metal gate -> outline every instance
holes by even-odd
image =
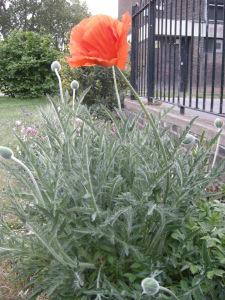
[[[225,18],[225,0],[147,0],[133,6],[132,11],[132,39],[131,62],[131,78],[133,86],[143,97],[147,97],[150,102],[156,99],[186,107],[221,115],[225,114],[225,92],[224,88],[225,54],[225,30],[224,26]]]

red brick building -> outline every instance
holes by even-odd
[[[222,61],[224,53],[223,49],[224,16],[224,10],[225,0],[155,0],[155,23],[156,47],[155,51],[156,57],[156,65],[159,55],[166,70],[165,75],[165,84],[167,84],[166,79],[168,79],[170,73],[176,82],[180,81],[181,90],[187,89],[191,80],[194,86],[199,80],[199,88],[203,89],[206,80],[207,86],[209,85],[207,93],[210,94],[211,83],[212,79],[212,73],[215,72],[215,78],[213,79],[215,86],[215,91],[219,94],[221,87],[222,65]],[[145,58],[147,52],[148,46],[146,42],[149,38],[144,36],[148,29],[148,24],[145,23],[148,18],[148,8],[143,9],[145,5],[151,0],[118,0],[118,12],[119,18],[126,11],[131,12],[132,5],[138,3],[137,11],[143,8],[141,15],[141,25],[138,29],[139,48],[138,53],[139,61],[138,72],[141,74],[146,71]],[[215,17],[218,23],[215,25]],[[207,60],[207,71],[205,68]],[[160,77],[164,78],[164,74]],[[215,32],[215,27],[216,25],[216,35]],[[181,74],[183,76],[181,81]]]
[[[129,11],[127,12],[131,13],[132,5],[140,1],[134,0],[118,0],[118,17],[120,18],[124,12]]]

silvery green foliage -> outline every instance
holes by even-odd
[[[24,161],[34,173],[45,203],[40,202],[36,195],[33,185],[27,178],[26,174],[10,165],[19,183],[10,193],[13,203],[9,213],[16,215],[18,220],[17,230],[12,229],[3,218],[0,233],[0,253],[2,259],[9,258],[13,261],[20,280],[28,281],[29,299],[34,299],[42,293],[55,300],[84,299],[96,299],[100,300],[151,299],[142,294],[141,281],[157,270],[161,270],[157,278],[162,285],[171,288],[177,284],[177,291],[181,299],[191,299],[192,292],[206,281],[204,272],[199,280],[194,283],[195,288],[190,287],[190,293],[186,296],[182,288],[179,288],[180,280],[185,277],[185,273],[180,273],[179,257],[171,256],[175,237],[196,210],[199,199],[206,199],[206,186],[219,175],[214,169],[207,173],[207,168],[211,145],[198,145],[193,153],[184,149],[182,145],[190,127],[178,137],[172,137],[168,131],[160,127],[159,120],[155,118],[155,123],[159,137],[148,124],[140,130],[139,116],[133,118],[119,117],[107,111],[113,123],[94,120],[86,108],[77,102],[74,112],[68,103],[59,108],[60,102],[51,100],[51,107],[43,113],[43,122],[42,135],[25,143],[21,141]],[[81,126],[76,126],[76,119],[82,120]],[[161,153],[162,146],[166,157]],[[187,271],[187,278],[192,277]]]

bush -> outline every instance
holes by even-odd
[[[54,47],[52,40],[49,36],[32,32],[14,31],[10,36],[0,43],[0,81],[1,91],[7,95],[11,96],[34,97],[41,96],[45,94],[54,92],[56,88],[55,81],[52,74],[50,72],[50,66],[52,61],[58,56],[58,52]]]
[[[113,107],[117,107],[117,102],[115,92],[112,72],[112,68],[97,67],[83,67],[79,68],[71,69],[67,63],[64,57],[60,61],[62,65],[62,69],[61,74],[64,87],[68,90],[70,90],[70,83],[73,79],[78,80],[83,90],[91,86],[91,88],[89,92],[86,96],[83,103],[89,106],[94,106],[93,109],[98,109],[100,104],[112,109]],[[122,80],[118,77],[117,82],[120,93],[121,99],[122,102],[126,92],[126,86]],[[127,74],[129,73],[127,70]]]
[[[120,299],[153,299],[142,296],[141,281],[152,274],[163,286],[167,286],[177,294],[180,299],[209,300],[223,300],[225,296],[224,268],[225,254],[224,206],[210,198],[206,188],[218,175],[218,170],[207,171],[209,164],[209,158],[213,142],[206,144],[201,141],[186,152],[182,145],[189,128],[177,137],[172,137],[168,131],[161,127],[159,119],[154,119],[155,129],[148,124],[140,131],[138,119],[119,119],[109,112],[113,122],[104,123],[100,120],[94,120],[85,107],[78,105],[73,113],[69,104],[64,105],[58,110],[60,103],[53,103],[43,115],[45,125],[38,137],[26,142],[20,141],[26,163],[35,175],[38,185],[38,189],[28,180],[26,172],[12,164],[5,165],[16,176],[18,183],[10,194],[13,205],[8,213],[15,215],[17,223],[13,230],[7,215],[1,219],[0,242],[1,259],[11,258],[20,281],[27,281],[28,299],[35,299],[37,295],[44,294],[50,299]],[[173,299],[162,297],[160,293],[156,299]]]

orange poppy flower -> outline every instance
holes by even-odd
[[[87,18],[82,21],[72,29],[69,46],[71,57],[68,58],[68,62],[71,67],[92,66],[98,65],[106,67],[117,66],[121,69],[124,69],[128,58],[129,45],[127,41],[127,37],[131,22],[131,16],[126,12],[122,17],[122,21],[116,20],[109,16],[102,15],[98,15]]]

